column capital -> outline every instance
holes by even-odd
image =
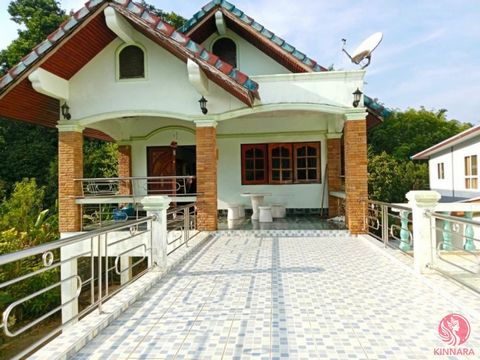
[[[195,120],[194,122],[197,128],[204,127],[211,127],[216,128],[218,123],[214,120]]]
[[[342,133],[327,133],[326,136],[327,139],[340,139],[342,137]]]
[[[363,108],[354,108],[346,111],[344,115],[346,121],[365,120],[368,114],[366,110]]]
[[[56,126],[59,132],[77,132],[81,133],[84,131],[85,127],[77,123],[60,123]]]
[[[422,208],[433,208],[437,205],[439,200],[440,200],[441,196],[438,192],[434,191],[411,191],[406,194],[406,198],[409,200],[409,204]]]
[[[141,202],[142,205],[144,210],[152,212],[164,210],[168,209],[169,206],[171,202],[171,199],[167,196],[158,195],[154,195],[152,196],[146,196]]]

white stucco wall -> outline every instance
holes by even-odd
[[[123,44],[118,37],[95,57],[70,80],[70,96],[69,103],[73,119],[79,119],[100,114],[120,112],[141,111],[147,112],[178,113],[193,115],[202,115],[197,101],[201,96],[193,87],[188,79],[186,64],[155,43],[137,32],[138,43],[146,49],[146,79],[116,80],[116,49]],[[245,107],[243,103],[210,81],[208,109],[210,113],[220,113]]]
[[[218,165],[218,205],[219,209],[225,209],[229,203],[245,204],[246,207],[251,207],[249,199],[241,196],[240,193],[251,192],[262,192],[271,193],[272,195],[265,198],[265,202],[271,204],[285,204],[287,208],[320,208],[323,189],[323,184],[259,185],[241,185],[241,144],[256,143],[293,142],[321,142],[321,173],[322,181],[325,175],[326,155],[326,140],[325,135],[299,136],[294,135],[290,136],[284,135],[282,136],[268,136],[261,139],[248,137],[230,138],[222,138],[218,139],[219,154]],[[324,203],[324,207],[328,207],[328,196],[325,196]]]
[[[237,47],[237,68],[241,71],[249,75],[256,75],[279,74],[290,73],[290,71],[270,57],[248,42],[231,30],[227,29],[226,36],[221,36],[215,33],[208,38],[202,45],[211,52],[213,44],[218,38],[226,37],[234,41]]]
[[[225,209],[228,203],[240,203],[250,207],[250,201],[239,194],[246,192],[262,192],[273,193],[265,200],[270,203],[283,203],[289,208],[320,208],[325,184],[325,169],[327,158],[326,136],[328,121],[336,116],[309,112],[278,112],[256,117],[248,117],[219,122],[217,127],[218,165],[218,203],[219,209]],[[321,142],[321,184],[262,185],[241,185],[241,144],[266,143],[277,143],[280,142]],[[189,122],[174,121],[172,127],[160,127],[160,131],[147,138],[138,138],[128,142],[132,147],[133,176],[147,176],[147,146],[168,146],[175,136],[179,146],[190,145],[195,145],[194,127],[189,125],[190,130],[181,129]],[[324,207],[328,207],[328,197],[324,196]],[[141,118],[139,122],[147,120]],[[130,121],[135,124],[135,120]],[[162,126],[163,122],[158,123]]]

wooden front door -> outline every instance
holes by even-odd
[[[157,147],[147,147],[147,177],[166,176],[176,176],[175,153],[175,149],[169,146],[161,146]],[[167,195],[175,192],[176,184],[175,179],[167,180],[157,180],[153,179],[148,181],[148,193],[160,195],[164,194]]]

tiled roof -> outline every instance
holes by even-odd
[[[368,108],[375,113],[383,118],[387,117],[391,114],[391,110],[390,110],[386,108],[375,99],[373,99],[370,97],[364,94],[364,106]]]
[[[9,70],[0,80],[0,93],[18,77],[24,73],[28,69],[36,62],[40,59],[57,43],[76,28],[87,16],[96,10],[98,6],[102,4],[105,0],[91,0],[84,5],[84,7],[79,10],[60,25],[58,29],[53,32],[42,42],[38,45],[16,65]]]
[[[68,19],[45,40],[36,47],[5,75],[0,80],[0,93],[6,89],[14,80],[22,74],[40,59],[62,39],[71,32],[101,4],[110,2],[114,8],[118,6],[122,8],[129,14],[143,20],[142,24],[146,24],[157,33],[172,40],[175,45],[183,50],[190,58],[198,60],[203,66],[207,66],[225,75],[231,80],[253,94],[253,96],[257,96],[258,84],[252,80],[245,74],[236,69],[202,47],[180,32],[176,31],[174,27],[164,22],[158,17],[148,11],[138,4],[130,0],[114,0],[110,1],[102,0],[91,0],[85,4],[85,6]]]
[[[283,39],[279,37],[257,22],[235,6],[229,2],[224,0],[213,0],[206,5],[184,24],[179,30],[181,33],[187,33],[203,20],[207,15],[211,13],[213,9],[221,7],[233,15],[241,21],[253,29],[264,38],[280,48],[285,52],[291,55],[314,72],[326,71],[325,67],[320,66],[316,61],[310,58],[305,54],[301,52],[292,45],[288,43]]]

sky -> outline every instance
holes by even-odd
[[[345,70],[359,68],[342,53],[342,37],[347,39],[346,49],[353,52],[360,42],[371,34],[378,31],[384,34],[383,40],[373,54],[371,64],[367,69],[364,92],[383,103],[387,108],[403,110],[423,106],[429,110],[447,109],[448,118],[480,125],[480,4],[480,0],[417,0],[413,1],[377,0],[230,0],[235,5],[264,26],[289,42],[322,65]],[[173,11],[188,18],[206,4],[209,0],[146,0],[164,11]],[[16,37],[17,25],[10,20],[7,11],[9,0],[0,0],[0,49],[4,48]],[[65,10],[78,9],[83,6],[84,0],[64,0],[59,2]]]

